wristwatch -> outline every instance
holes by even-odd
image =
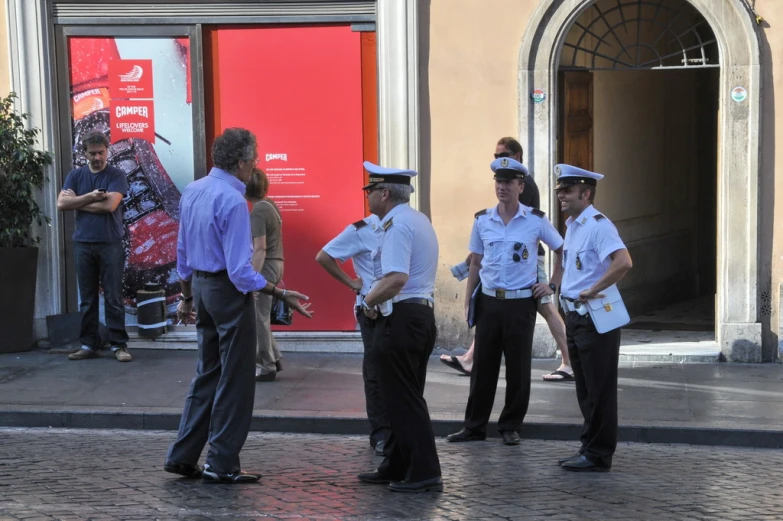
[[[374,309],[373,307],[369,306],[365,299],[362,299],[361,305],[364,310],[370,311]]]
[[[192,295],[189,297],[185,297],[181,295],[180,296],[177,301],[189,303],[193,301],[193,297]]]
[[[551,290],[555,293],[557,292],[557,286],[555,284],[551,283],[548,284],[548,285]]]

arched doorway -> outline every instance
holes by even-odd
[[[520,134],[528,145],[528,155],[543,193],[552,193],[552,167],[564,154],[565,143],[557,141],[559,124],[565,116],[560,97],[564,80],[562,69],[635,69],[657,67],[702,68],[714,67],[716,118],[715,161],[712,177],[715,194],[711,211],[708,193],[701,203],[716,219],[696,219],[705,236],[715,237],[714,275],[705,276],[710,267],[702,269],[702,278],[715,280],[715,329],[720,351],[731,361],[761,361],[761,328],[757,315],[757,198],[760,81],[758,40],[749,14],[738,0],[611,0],[543,1],[530,21],[522,45],[520,57],[520,106],[528,108],[520,114]],[[639,201],[622,204],[620,192],[612,194],[612,203],[626,210],[635,234],[645,224],[644,215],[661,214],[653,210],[664,199],[660,193],[679,189],[658,184],[653,174],[635,178],[625,187],[645,193]],[[615,89],[615,93],[640,95],[639,86],[651,88],[644,79],[629,77],[624,85],[615,78],[598,86],[604,89]],[[660,244],[660,259],[675,259],[689,243],[688,233],[671,242]],[[655,288],[663,270],[640,271],[635,284]],[[575,156],[592,162],[593,154],[610,146],[603,142],[597,148],[591,143]],[[622,160],[602,152],[602,166],[622,172]],[[694,259],[709,260],[710,243],[691,248]],[[658,298],[666,299],[664,294],[646,296],[643,288],[635,297],[642,308]],[[639,254],[649,261],[648,240],[634,242]],[[656,132],[646,134],[662,141],[669,139],[665,125]],[[691,90],[707,80],[693,77],[685,82]],[[655,78],[664,87],[682,78]],[[605,206],[612,189],[599,196],[599,207]],[[657,43],[647,39],[657,25],[659,38]],[[674,281],[689,270],[700,272],[696,263],[670,280]],[[705,176],[695,176],[695,182],[710,186]],[[679,20],[686,22],[687,30],[674,29]],[[646,222],[651,237],[657,224]],[[650,100],[645,98],[641,104],[650,112]],[[618,174],[606,179],[617,183]],[[553,205],[553,197],[541,205]],[[709,293],[713,289],[703,286],[701,291]],[[633,128],[633,122],[625,121],[627,128]],[[663,219],[673,221],[672,213]],[[634,105],[626,100],[626,108]]]

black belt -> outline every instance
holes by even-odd
[[[411,304],[424,305],[430,308],[434,308],[434,303],[428,299],[422,298],[411,298],[402,300],[393,303],[396,304]]]
[[[205,278],[216,277],[227,276],[228,274],[226,269],[215,272],[210,272],[198,270],[194,270],[194,274],[198,277]]]

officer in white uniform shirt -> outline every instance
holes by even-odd
[[[502,357],[506,360],[506,386],[505,404],[497,422],[504,444],[515,445],[520,441],[518,433],[527,412],[530,392],[532,344],[536,315],[535,299],[554,292],[547,282],[538,283],[538,246],[540,241],[547,245],[559,259],[562,251],[563,239],[542,211],[518,203],[519,194],[523,191],[526,167],[512,158],[503,157],[491,162],[498,205],[476,212],[469,245],[472,255],[466,295],[466,316],[474,290],[481,284],[474,301],[475,335],[475,350],[470,390],[463,429],[446,437],[450,442],[484,441],[495,395]],[[554,277],[560,278],[557,261]]]
[[[364,348],[364,354],[362,371],[366,402],[366,410],[371,429],[370,444],[378,455],[382,455],[386,441],[390,433],[390,427],[381,398],[378,380],[378,369],[372,355],[372,337],[374,330],[361,309],[361,302],[368,293],[374,279],[373,258],[378,250],[382,233],[379,217],[371,215],[348,226],[320,250],[316,256],[316,261],[323,266],[330,275],[357,293],[355,309],[357,321],[360,327]],[[339,266],[337,261],[343,263],[351,258],[357,278],[352,278]]]
[[[366,483],[387,484],[392,491],[405,492],[441,491],[443,487],[440,466],[427,404],[423,396],[428,361],[435,345],[434,290],[438,258],[438,243],[432,224],[426,216],[410,207],[411,180],[416,171],[385,168],[365,161],[370,183],[365,188],[370,211],[381,219],[382,238],[379,252],[376,256],[376,281],[362,303],[363,312],[374,328],[372,351],[378,364],[381,395],[392,430],[384,450],[385,459],[376,471],[358,475],[359,480]]]
[[[598,180],[603,179],[602,175],[568,165],[556,165],[555,170],[558,180],[555,190],[563,213],[567,216],[561,291],[561,304],[566,314],[567,343],[575,378],[578,402],[584,418],[580,449],[576,455],[558,460],[563,469],[574,471],[606,471],[610,469],[617,442],[617,373],[621,335],[619,327],[603,334],[598,333],[586,308],[588,300],[603,297],[602,292],[620,280],[632,266],[631,258],[615,227],[610,220],[593,207]]]

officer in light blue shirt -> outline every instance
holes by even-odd
[[[373,258],[379,249],[382,232],[379,218],[372,214],[367,217],[348,226],[320,250],[316,256],[316,261],[333,277],[357,293],[355,309],[356,317],[360,327],[364,349],[364,357],[362,370],[368,419],[371,427],[370,444],[378,455],[383,455],[385,443],[390,433],[390,428],[381,397],[378,376],[379,368],[373,363],[372,348],[373,327],[369,320],[361,310],[361,302],[368,293],[374,280]],[[339,266],[337,261],[343,263],[352,259],[357,278],[352,278]]]
[[[364,165],[369,175],[369,183],[364,187],[370,211],[381,219],[382,238],[375,262],[376,281],[362,303],[362,308],[373,329],[372,352],[379,371],[379,381],[382,399],[392,430],[384,450],[385,459],[378,470],[358,475],[359,480],[366,483],[388,484],[389,490],[403,492],[442,491],[441,470],[426,400],[423,395],[428,361],[435,344],[434,289],[438,260],[438,243],[432,224],[425,215],[410,207],[411,180],[416,171],[385,168],[365,161]]]
[[[519,204],[519,195],[524,190],[525,166],[512,158],[501,157],[489,165],[494,173],[497,206],[476,212],[469,247],[473,255],[470,265],[466,297],[466,317],[472,315],[476,325],[475,350],[470,389],[463,429],[446,437],[451,442],[479,441],[484,439],[494,400],[502,357],[506,360],[506,400],[497,425],[506,445],[517,445],[520,441],[518,431],[521,427],[528,407],[530,388],[532,345],[536,313],[535,299],[554,292],[546,282],[538,283],[538,253],[539,241],[547,245],[559,259],[564,241],[542,211]]]
[[[555,172],[558,181],[555,189],[561,210],[568,217],[562,264],[561,304],[565,312],[568,348],[574,373],[578,401],[584,420],[580,448],[576,455],[558,460],[561,467],[570,471],[606,471],[610,469],[617,442],[617,385],[620,339],[620,328],[599,334],[590,316],[586,311],[586,302],[604,296],[601,292],[617,283],[632,266],[631,258],[615,227],[608,218],[594,208],[593,204],[601,174],[568,165],[556,165]]]

